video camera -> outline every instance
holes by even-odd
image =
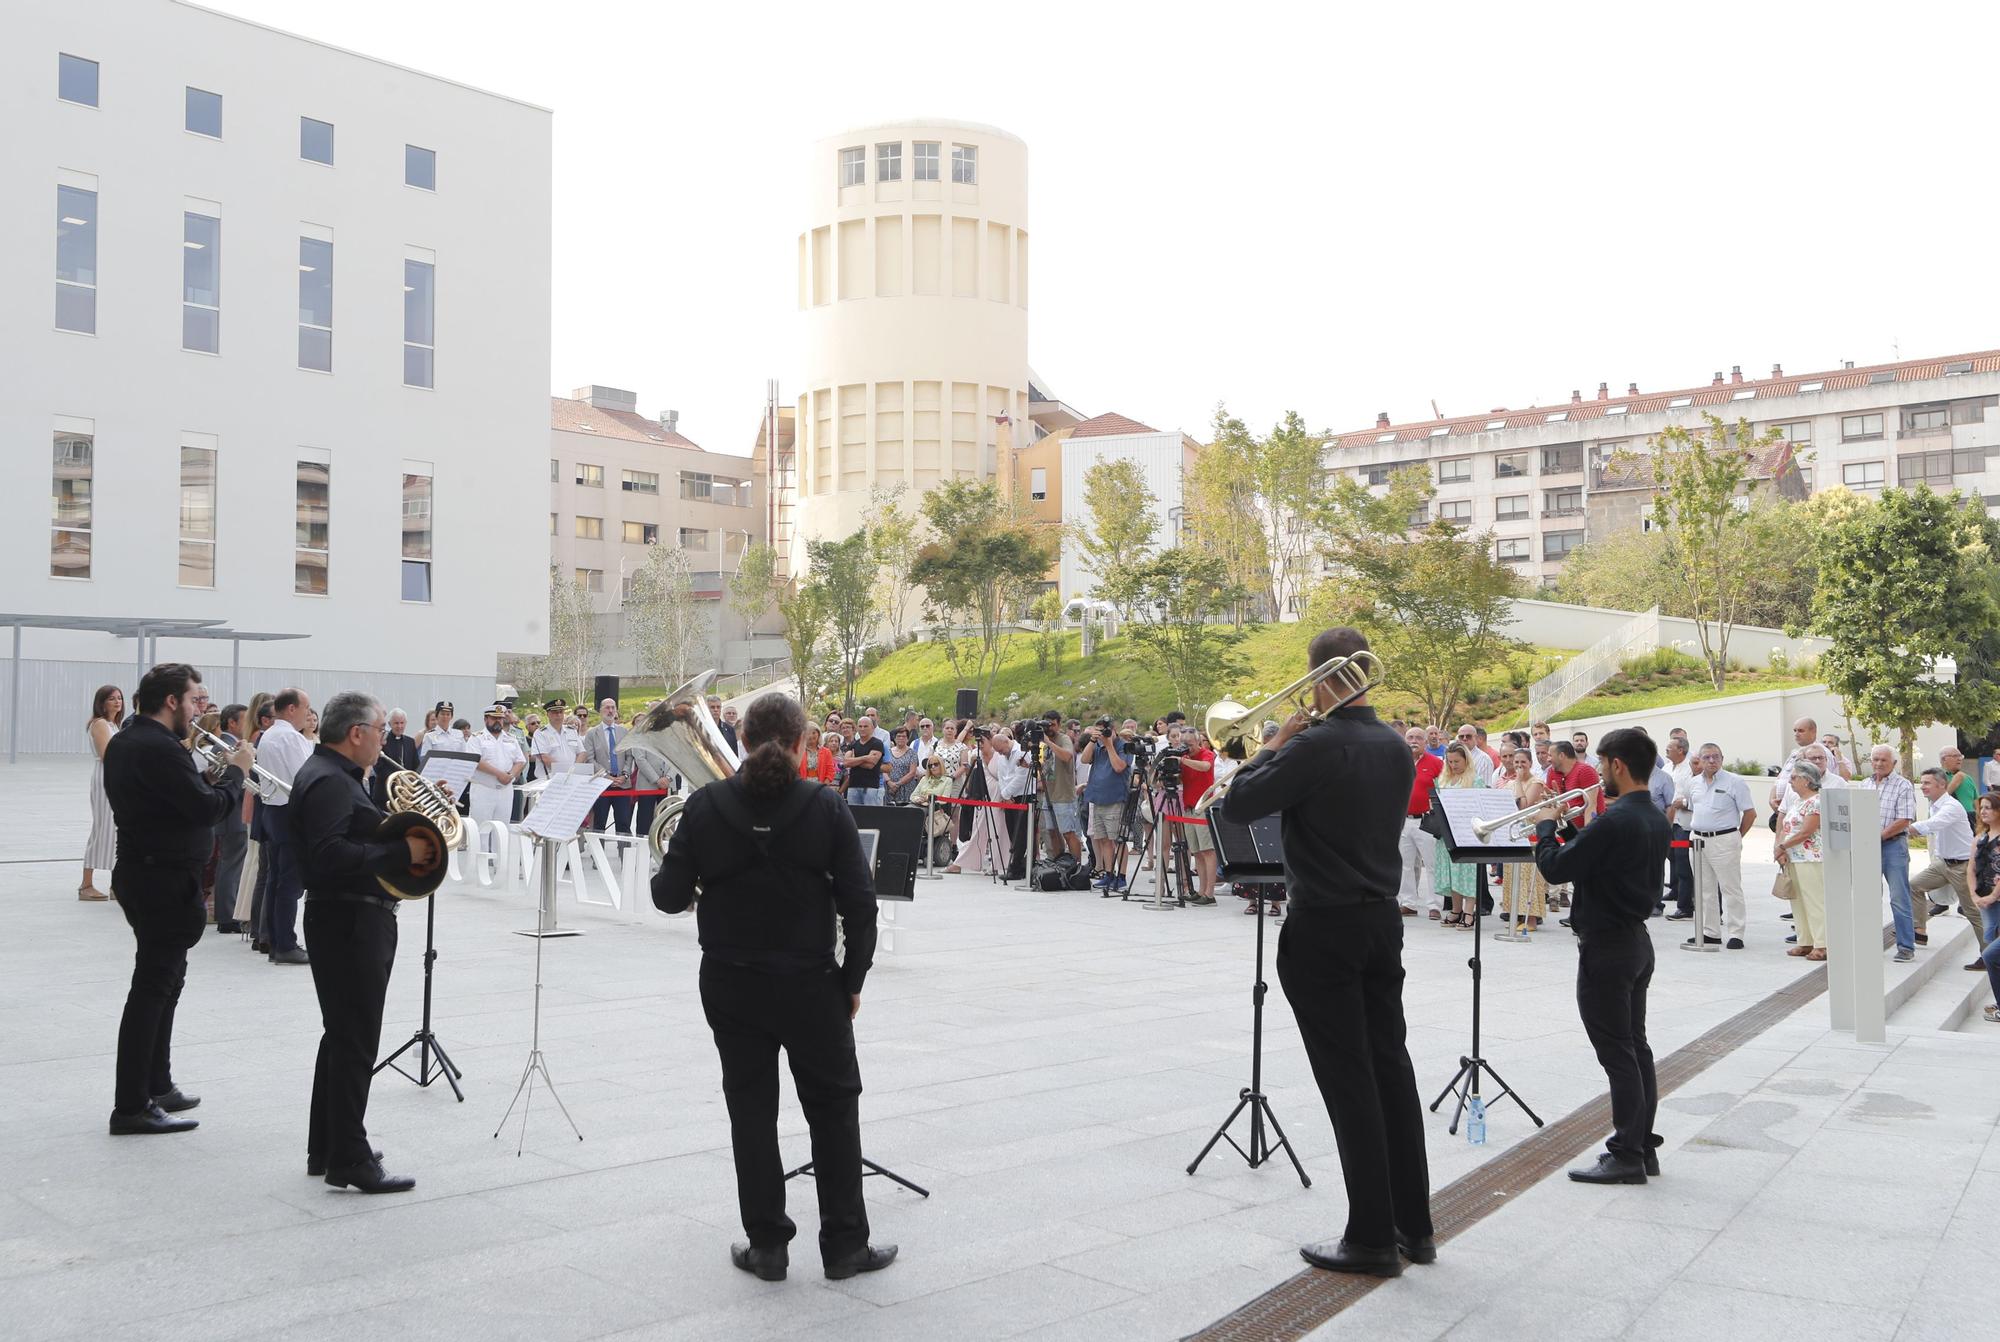
[[[1155,778],[1162,785],[1178,784],[1181,777],[1181,761],[1190,751],[1184,746],[1162,748],[1153,764]]]
[[[1013,730],[1015,740],[1025,748],[1032,748],[1046,741],[1047,725],[1043,719],[1030,719],[1015,723]]]

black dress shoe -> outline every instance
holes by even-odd
[[[149,1103],[145,1110],[134,1114],[111,1113],[108,1132],[112,1135],[150,1135],[183,1132],[198,1128],[198,1120],[173,1118],[156,1105]]]
[[[786,1279],[788,1267],[788,1247],[781,1245],[765,1248],[759,1248],[748,1243],[736,1243],[730,1249],[731,1262],[737,1269],[753,1273],[762,1281],[777,1282]]]
[[[390,1175],[385,1172],[379,1160],[372,1159],[364,1164],[348,1167],[329,1169],[324,1178],[324,1183],[337,1188],[352,1187],[363,1193],[376,1194],[409,1191],[415,1187],[415,1179],[409,1176]]]
[[[217,922],[215,927],[218,934],[239,935],[242,931],[242,924],[230,922]]]
[[[1660,1171],[1658,1152],[1664,1145],[1664,1138],[1657,1134],[1652,1134],[1649,1139],[1648,1147],[1643,1158],[1644,1170],[1649,1179],[1659,1177]]]
[[[180,1087],[176,1086],[164,1094],[153,1096],[152,1103],[167,1113],[176,1113],[196,1107],[200,1104],[200,1097],[186,1093]]]
[[[1745,948],[1742,938],[1731,937],[1725,944],[1725,950],[1741,950]]]
[[[828,1279],[838,1280],[850,1278],[859,1273],[880,1271],[891,1264],[898,1254],[898,1245],[875,1246],[869,1245],[841,1258],[824,1262],[824,1276]]]
[[[1412,1239],[1399,1230],[1396,1233],[1397,1248],[1403,1257],[1416,1264],[1423,1265],[1434,1264],[1437,1258],[1437,1252],[1434,1236],[1427,1235]]]
[[[1717,945],[1721,944],[1721,937],[1704,935],[1699,938],[1689,938],[1683,945],[1694,946],[1698,944]]]
[[[301,948],[296,947],[288,950],[273,950],[268,957],[269,962],[278,965],[306,965],[310,963],[309,955]]]
[[[308,1177],[317,1178],[324,1176],[327,1170],[325,1160],[315,1159],[309,1155],[306,1170]],[[383,1158],[383,1153],[378,1149],[371,1149],[371,1159],[379,1164]]]
[[[1677,909],[1673,912],[1668,913],[1664,916],[1667,921],[1689,921],[1693,919],[1693,913],[1682,912]]]
[[[1581,1183],[1617,1185],[1621,1184],[1644,1185],[1648,1177],[1642,1160],[1633,1160],[1606,1152],[1600,1156],[1595,1164],[1567,1171],[1569,1180]]]
[[[1396,1247],[1372,1248],[1354,1245],[1343,1239],[1336,1242],[1304,1245],[1300,1250],[1301,1257],[1312,1266],[1327,1270],[1369,1275],[1388,1278],[1400,1276],[1403,1269],[1401,1257]]]
[[[1936,918],[1946,916],[1950,910],[1946,905],[1934,902],[1929,904],[1929,917]]]
[[[268,942],[260,940],[254,940],[250,943],[254,953],[259,954],[269,954],[271,948]]]

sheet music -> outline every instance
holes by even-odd
[[[1476,822],[1497,819],[1514,813],[1521,809],[1511,789],[1481,788],[1449,788],[1434,790],[1450,830],[1452,846],[1463,848],[1495,849],[1510,848],[1530,853],[1534,846],[1532,826],[1527,827],[1525,836],[1518,834],[1515,826],[1510,825],[1495,830],[1486,838],[1479,838],[1472,829]]]
[[[434,750],[426,757],[419,775],[430,782],[444,781],[451,786],[453,801],[461,799],[470,779],[476,771],[481,756],[475,752],[461,752]]]
[[[612,780],[608,778],[591,778],[571,773],[554,776],[542,792],[536,806],[522,823],[521,830],[539,837],[564,841],[575,837],[600,795],[609,788]]]

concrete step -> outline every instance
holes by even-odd
[[[1918,948],[1918,960],[1908,965],[1888,965],[1885,1000],[1890,1029],[1923,1032],[1949,1031],[1961,1028],[1968,1018],[1977,1019],[1980,1010],[1990,999],[1987,976],[1968,972],[1962,967],[1978,957],[1978,948],[1975,930],[1960,916],[1933,917],[1929,926],[1930,946]]]

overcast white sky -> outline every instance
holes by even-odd
[[[1021,2],[994,5],[547,0],[205,0],[210,6],[555,109],[553,390],[599,381],[638,390],[642,411],[680,408],[682,432],[714,450],[747,451],[769,375],[792,396],[794,238],[802,222],[806,145],[849,125],[912,115],[992,122],[1028,141],[1035,264],[1030,360],[1072,405],[1202,434],[1219,399],[1256,427],[1295,407],[1315,428],[1362,428],[1382,409],[1400,421],[1560,399],[1574,389],[1686,386],[1739,362],[1752,375],[2000,346],[2000,274],[1991,251],[2000,186],[1990,138],[2000,46],[2000,6],[1733,3],[1422,5]]]

